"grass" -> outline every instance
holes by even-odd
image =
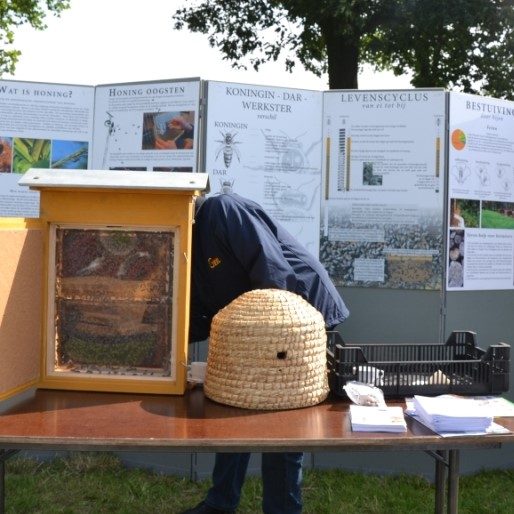
[[[114,455],[103,453],[77,453],[65,458],[43,462],[19,457],[12,458],[6,462],[6,513],[91,514],[108,513],[131,514],[174,514],[197,503],[203,498],[209,486],[209,481],[192,482],[184,478],[158,474],[146,470],[128,469]],[[305,472],[303,490],[305,514],[431,514],[434,510],[434,488],[426,479],[414,476],[385,476],[365,475],[337,470],[329,471],[309,470]],[[512,514],[514,510],[514,470],[484,472],[460,478],[459,514]],[[260,514],[261,487],[259,478],[249,477],[245,483],[239,514]]]
[[[501,214],[497,212],[484,209],[482,212],[482,228],[487,228],[510,229],[514,229],[514,218]]]

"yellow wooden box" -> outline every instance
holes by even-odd
[[[28,371],[26,383],[45,388],[99,391],[182,394],[185,390],[189,318],[191,248],[194,198],[209,186],[206,174],[154,172],[32,169],[23,176],[19,183],[40,191],[40,219],[17,226],[19,254],[28,243],[30,229],[41,235],[40,242],[35,236],[31,238],[33,248],[27,269],[31,274],[40,247],[42,281],[34,283],[31,299],[33,316],[40,314],[40,375],[34,380]],[[23,384],[0,384],[4,392],[20,390]],[[32,362],[30,337],[25,337],[27,350],[24,360]],[[14,322],[7,337],[15,338]],[[20,284],[21,299],[27,296]]]

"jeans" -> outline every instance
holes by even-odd
[[[302,510],[301,489],[303,453],[262,453],[262,467],[263,497],[262,506],[264,514],[300,514]],[[241,490],[245,477],[251,453],[217,453],[212,478],[213,485],[208,492],[205,503],[214,508],[231,511],[236,509],[240,500]]]

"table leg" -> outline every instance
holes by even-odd
[[[437,451],[436,453],[440,458],[436,458],[435,477],[435,514],[443,514],[444,512],[446,491],[447,464],[448,460],[447,451]]]
[[[448,495],[447,514],[457,514],[458,512],[459,479],[459,460],[460,454],[459,450],[454,449],[449,451],[448,468]]]
[[[195,453],[191,453],[190,460],[190,474],[189,479],[194,482],[198,482],[198,469],[197,471],[198,457],[196,451]]]
[[[4,451],[0,451],[0,514],[4,514],[5,512],[5,463],[3,459],[2,460],[3,452]]]
[[[0,514],[5,514],[5,461],[11,456],[17,453],[20,450],[4,450],[0,449]]]

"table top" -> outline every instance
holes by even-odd
[[[34,449],[174,451],[180,452],[195,451],[314,451],[412,449],[437,450],[457,448],[494,446],[506,442],[514,442],[514,434],[442,438],[413,419],[407,418],[408,432],[399,434],[389,433],[352,432],[348,411],[348,401],[333,396],[316,406],[299,409],[276,411],[249,410],[219,404],[206,398],[201,387],[197,387],[180,396],[85,392],[52,390],[38,390],[31,396],[5,410],[0,416],[0,449]],[[514,431],[514,418],[502,418],[501,424]],[[389,405],[403,405],[403,402],[388,402]]]

